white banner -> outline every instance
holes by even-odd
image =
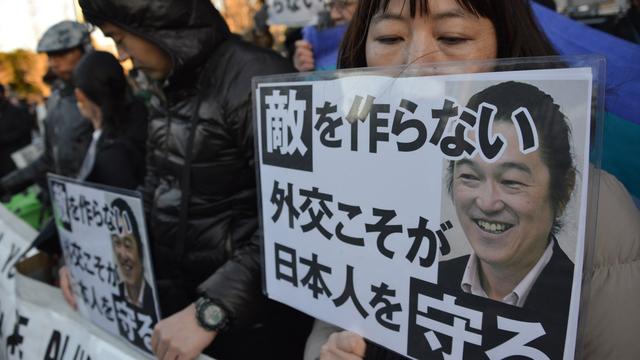
[[[284,83],[282,77],[257,79],[256,100],[266,289],[269,296],[325,321],[359,333],[393,351],[413,358],[478,359],[520,355],[538,359],[572,359],[575,347],[584,244],[587,184],[588,157],[592,86],[591,68],[486,73],[423,77],[388,77],[370,71],[360,75],[336,73],[335,80],[308,81],[308,76]]]
[[[49,184],[56,222],[66,264],[72,276],[74,289],[80,313],[100,327],[115,335],[119,335],[149,355],[152,351],[151,340],[153,328],[160,318],[150,253],[143,212],[142,200],[128,192],[80,183],[65,178],[49,175]]]
[[[141,352],[128,342],[110,334],[86,320],[80,313],[73,311],[63,298],[60,289],[38,281],[18,272],[14,266],[15,262],[28,247],[30,242],[36,235],[35,231],[0,205],[0,234],[3,234],[0,243],[0,269],[2,273],[0,280],[0,360],[30,360],[34,359],[53,360],[92,360],[107,359],[130,360],[141,359]],[[205,360],[211,359],[203,355],[198,359]]]
[[[32,359],[55,360],[72,359],[76,360],[101,359],[140,359],[140,353],[128,344],[89,323],[77,312],[73,311],[63,299],[59,288],[52,287],[18,273],[17,278],[17,287],[16,320],[7,344],[7,359]]]
[[[15,309],[16,305],[15,294],[15,281],[16,271],[14,266],[24,252],[28,249],[31,239],[35,238],[37,234],[34,230],[6,209],[4,206],[0,205],[0,359],[6,359],[6,349],[7,343],[12,343],[14,338],[9,338],[13,331],[15,320]]]
[[[297,27],[317,24],[319,20],[319,14],[325,9],[324,0],[267,0],[269,18],[268,23],[272,25],[284,25]]]

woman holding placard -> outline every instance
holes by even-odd
[[[502,1],[462,0],[371,0],[361,2],[343,41],[340,57],[340,68],[348,68],[430,63],[444,61],[484,60],[504,58],[557,55],[554,49],[538,27],[532,15],[529,2],[524,0]],[[639,284],[637,275],[640,237],[640,216],[624,187],[611,176],[601,171],[596,254],[593,277],[598,281],[592,288],[583,344],[585,358],[636,358],[640,349],[629,337],[640,316],[636,306],[640,289],[637,285],[614,285],[619,284]],[[322,348],[321,359],[375,359],[390,359],[401,358],[391,352],[366,343],[362,337],[352,332],[333,333]],[[498,231],[498,225],[483,223],[491,231]],[[606,321],[612,317],[619,321]]]
[[[74,71],[75,92],[80,113],[91,122],[94,128],[92,140],[77,177],[80,180],[121,188],[134,189],[143,182],[145,170],[144,161],[144,144],[146,137],[146,110],[143,104],[132,97],[121,65],[111,53],[96,51],[84,56]]]

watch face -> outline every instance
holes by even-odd
[[[207,325],[212,326],[216,326],[223,321],[224,317],[223,311],[217,306],[213,304],[209,304],[208,306],[204,307],[202,314],[202,318]]]

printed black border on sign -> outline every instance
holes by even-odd
[[[312,136],[313,132],[312,115],[313,111],[312,104],[312,85],[303,85],[299,86],[269,86],[260,88],[260,127],[262,147],[261,150],[263,164],[303,171],[313,172],[313,141]],[[266,151],[267,137],[266,101],[266,95],[272,95],[275,90],[279,90],[284,94],[288,94],[288,90],[297,90],[296,99],[306,101],[306,107],[303,122],[302,141],[308,149],[304,157],[297,152],[292,155],[283,155],[276,153],[269,153]],[[288,133],[287,136],[292,136]]]

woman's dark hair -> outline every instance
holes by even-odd
[[[111,207],[117,217],[124,217],[125,213],[129,221],[129,225],[131,226],[131,232],[136,242],[140,259],[144,258],[144,249],[141,242],[141,238],[139,228],[136,219],[135,215],[133,211],[129,205],[123,198],[117,198],[111,202]],[[121,219],[116,219],[116,227],[113,232],[114,232],[116,236],[119,232],[117,222]]]
[[[104,131],[110,133],[124,133],[123,123],[127,118],[126,106],[127,108],[128,86],[123,69],[119,62],[111,53],[100,51],[94,51],[84,55],[74,70],[73,78],[75,87],[81,89],[91,101],[98,105],[102,111]]]
[[[550,43],[541,31],[534,17],[528,0],[455,0],[462,8],[479,17],[488,18],[494,26],[497,38],[498,50],[497,58],[505,58],[558,55]],[[342,42],[339,54],[339,68],[347,68],[366,67],[366,41],[371,20],[378,13],[387,11],[391,0],[361,0],[346,32]],[[429,0],[404,0],[409,9],[411,17],[429,15]]]
[[[512,114],[521,107],[527,108],[538,133],[540,155],[550,174],[549,195],[554,217],[552,233],[556,234],[561,227],[561,218],[575,185],[576,171],[571,146],[571,131],[567,119],[551,96],[532,85],[513,81],[508,81],[489,87],[472,96],[466,107],[471,110],[478,111],[482,103],[488,103],[498,108],[493,121],[499,121],[512,123]],[[451,161],[448,168],[448,182],[449,192],[452,194],[454,161]]]

